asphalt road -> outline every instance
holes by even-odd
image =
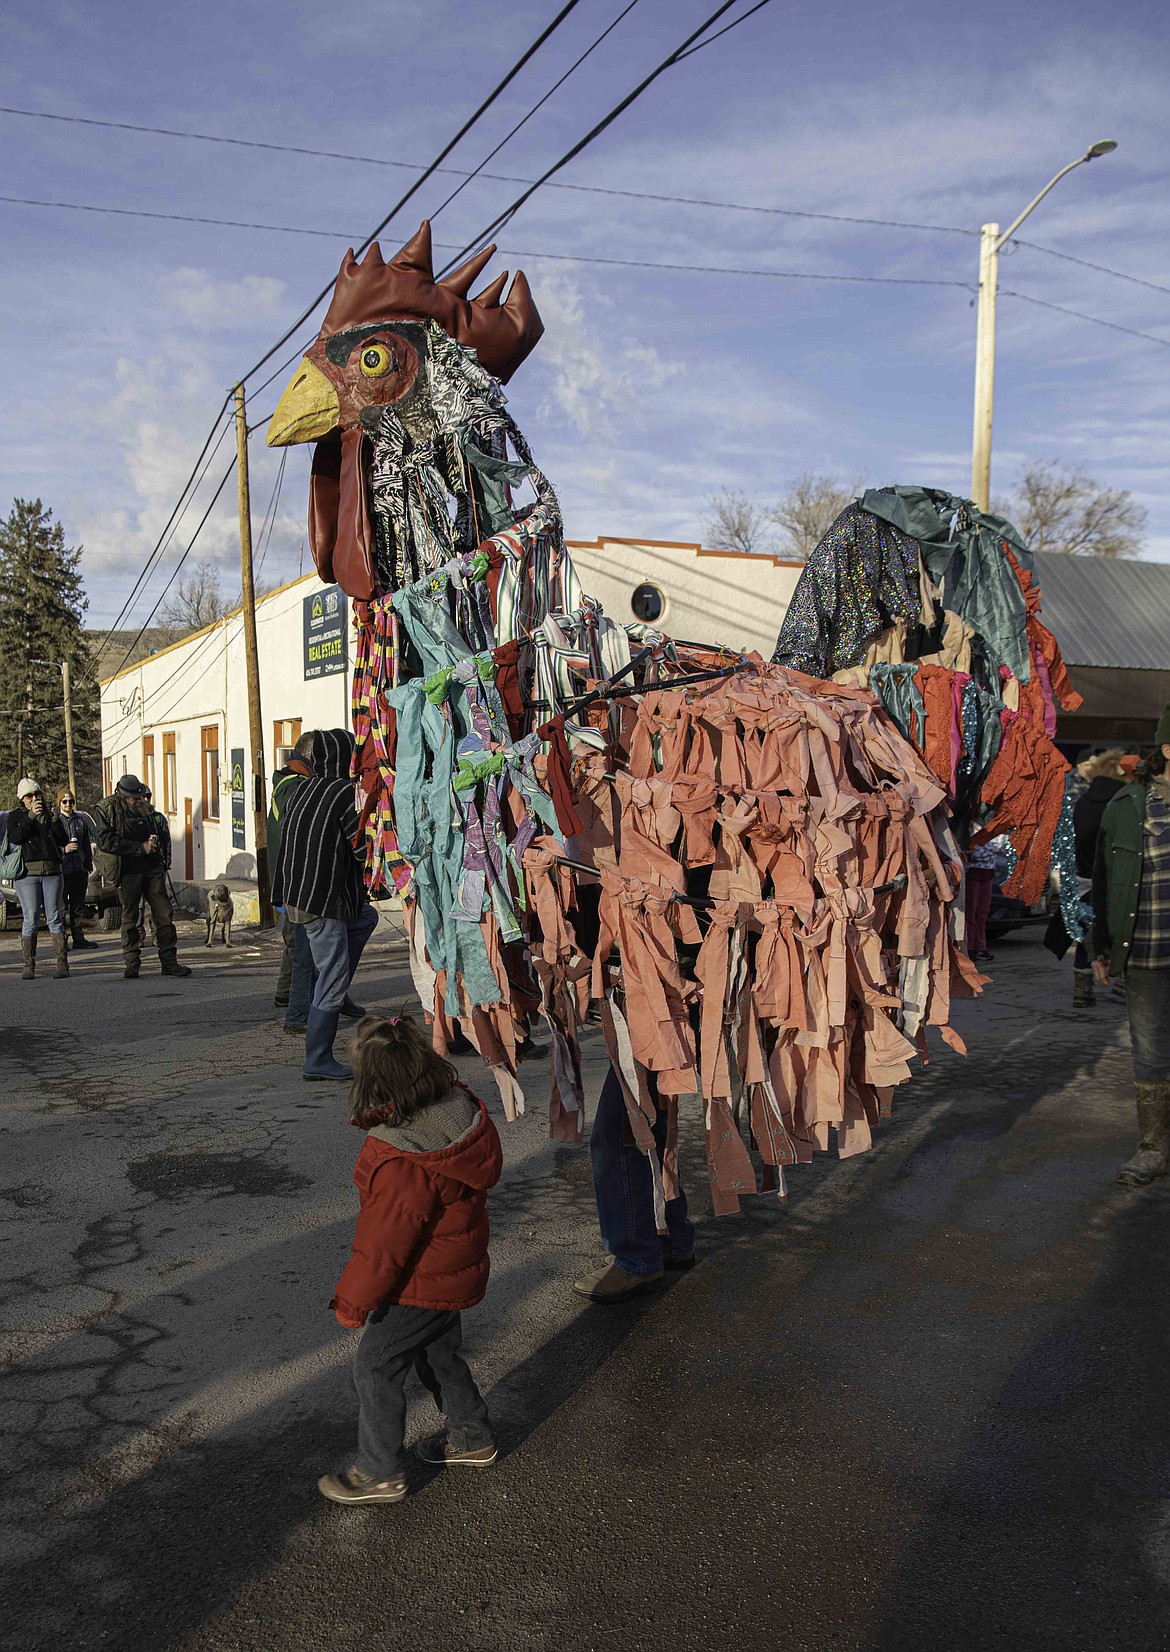
[[[600,1258],[586,1154],[546,1143],[543,1073],[527,1065],[532,1107],[504,1136],[507,1170],[493,1201],[493,1278],[486,1303],[467,1317],[468,1344],[505,1450],[489,1474],[414,1470],[410,1501],[395,1508],[344,1510],[319,1500],[316,1475],[349,1460],[355,1417],[346,1364],[356,1338],[338,1330],[326,1305],[351,1232],[356,1134],[344,1122],[343,1091],[301,1082],[298,1045],[279,1032],[271,1005],[274,943],[240,931],[232,954],[191,948],[192,979],[123,981],[113,940],[81,959],[70,982],[19,982],[16,937],[0,935],[0,1197],[3,1324],[0,1638],[6,1651],[352,1652],[356,1648],[506,1652],[643,1648],[906,1652],[1170,1648],[1170,1193],[1125,1193],[1111,1175],[1133,1146],[1124,1012],[1115,1002],[1073,1013],[1070,974],[1028,937],[1003,942],[988,995],[959,1014],[970,1058],[945,1051],[903,1091],[871,1155],[792,1171],[788,1205],[760,1196],[737,1218],[700,1221],[701,1266],[639,1303],[599,1310],[571,1296],[571,1279]],[[360,983],[370,1005],[395,1010],[412,996],[402,948],[388,929],[373,943]],[[689,1183],[705,1213],[701,1148],[693,1116],[685,1132]],[[411,1411],[411,1438],[437,1426],[421,1393]]]

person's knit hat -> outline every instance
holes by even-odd
[[[59,805],[65,797],[75,798],[74,788],[68,785],[59,788],[57,795],[57,802]]]
[[[20,780],[17,790],[17,801],[22,801],[25,797],[41,793],[41,787],[33,780],[27,777]]]
[[[132,774],[124,774],[118,782],[116,788],[117,792],[134,797],[141,797],[146,789],[138,777]]]
[[[1164,744],[1170,744],[1170,705],[1168,705],[1162,714],[1156,726],[1154,738],[1155,744],[1159,747]]]

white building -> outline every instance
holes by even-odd
[[[103,781],[106,796],[124,773],[137,773],[152,789],[155,807],[165,811],[171,825],[175,879],[253,878],[256,870],[252,799],[250,795],[251,751],[242,612],[238,608],[222,620],[106,679],[101,686]],[[348,599],[335,587],[324,587],[314,572],[268,594],[256,606],[263,731],[268,772],[281,765],[303,729],[349,726],[352,647]]]
[[[152,788],[155,807],[165,811],[172,829],[175,880],[191,881],[255,877],[250,738],[242,614],[238,608],[222,620],[112,676],[101,684],[103,779],[106,796],[124,773],[136,773]],[[605,538],[568,546],[584,587],[614,620],[643,619],[680,638],[756,650],[769,659],[802,565],[764,556],[706,550],[695,544]],[[348,599],[335,587],[325,587],[313,572],[261,598],[256,608],[265,756],[268,773],[280,766],[303,729],[349,726],[353,642]]]
[[[757,650],[766,661],[772,656],[780,628],[804,563],[783,561],[773,556],[705,549],[697,544],[602,537],[591,543],[569,541],[569,548],[583,588],[600,602],[606,614],[616,620],[642,619],[679,638],[694,642],[724,644],[745,652]]]

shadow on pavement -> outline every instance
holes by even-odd
[[[1170,1643],[1170,1250],[1170,1192],[1164,1183],[1146,1191],[1116,1194],[1121,1207],[1111,1227],[1111,1264],[1096,1286],[1016,1360],[1007,1379],[971,1423],[967,1447],[921,1521],[887,1593],[887,1605],[870,1646],[877,1652],[934,1652],[947,1645],[975,1652],[1048,1648],[1163,1652]]]

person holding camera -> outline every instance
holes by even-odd
[[[36,782],[26,777],[18,783],[17,808],[8,815],[7,834],[9,844],[21,850],[21,870],[14,883],[22,912],[22,980],[34,980],[39,920],[42,904],[56,959],[55,978],[68,978],[67,942],[64,923],[62,860],[64,853],[77,850],[63,823],[52,815]]]
[[[116,879],[122,903],[122,942],[125,980],[135,980],[140,974],[142,933],[141,924],[143,902],[148,903],[155,927],[161,970],[165,976],[188,977],[192,971],[177,960],[177,936],[167,889],[165,858],[157,823],[146,797],[146,789],[135,775],[126,774],[119,781],[114,793],[100,803],[97,812],[99,850],[117,861]]]

